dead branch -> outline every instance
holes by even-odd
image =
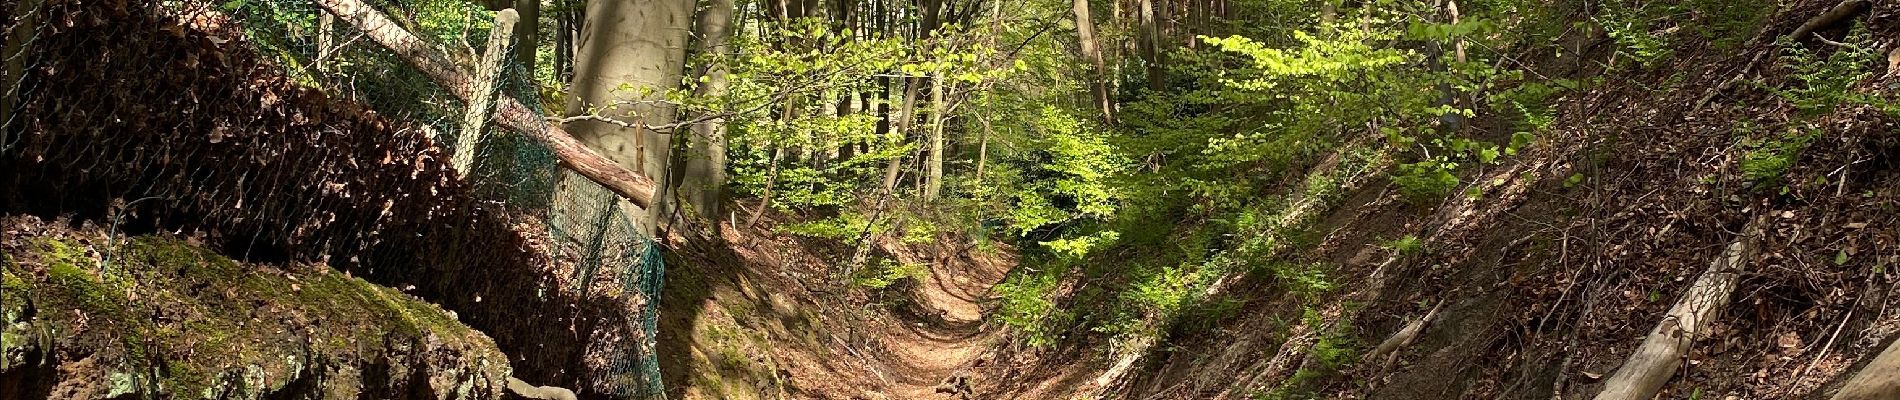
[[[1870,9],[1871,3],[1866,0],[1847,0],[1838,4],[1827,12],[1816,16],[1807,21],[1790,34],[1795,41],[1803,40],[1815,32],[1837,25],[1846,20]]]
[[[1604,389],[1594,398],[1598,400],[1640,400],[1652,398],[1669,380],[1679,368],[1697,337],[1705,334],[1711,320],[1727,305],[1740,279],[1741,270],[1747,263],[1754,244],[1751,229],[1741,238],[1730,244],[1711,263],[1709,267],[1671,308],[1628,359],[1604,384]]]

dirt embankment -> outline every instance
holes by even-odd
[[[1774,42],[1841,3],[1833,0],[1788,1],[1762,21],[1760,37],[1733,48],[1686,41],[1655,68],[1624,69],[1597,84],[1564,95],[1555,125],[1531,148],[1499,165],[1467,168],[1458,195],[1436,205],[1416,205],[1399,198],[1389,183],[1376,182],[1354,192],[1309,230],[1323,236],[1317,246],[1281,256],[1289,261],[1332,265],[1339,289],[1314,297],[1292,295],[1271,278],[1254,277],[1234,284],[1241,311],[1201,329],[1173,330],[1122,380],[1109,383],[1110,397],[1171,399],[1238,398],[1588,398],[1598,395],[1652,330],[1689,335],[1687,351],[1658,391],[1662,398],[1745,399],[1826,398],[1895,339],[1900,319],[1893,309],[1900,244],[1900,141],[1890,103],[1900,79],[1888,70],[1886,54],[1900,45],[1900,5],[1878,1],[1850,18],[1816,31],[1825,38],[1801,41],[1815,56],[1795,59],[1789,45]],[[1026,380],[997,388],[998,396],[1068,392],[1102,373],[1107,355],[1087,347],[1035,354],[1030,366],[1005,372]],[[1842,80],[1846,100],[1816,110],[1799,108],[1795,101],[1819,83],[1797,73],[1853,46],[1872,47],[1880,56],[1827,79]],[[1713,273],[1735,274],[1726,303],[1698,328],[1675,331],[1666,315],[1701,277]],[[1585,60],[1554,60],[1540,73],[1588,81],[1610,62],[1616,44],[1600,31],[1578,30]],[[1384,241],[1409,235],[1422,239],[1425,251],[1404,255],[1381,247]],[[1732,243],[1747,241],[1749,250],[1733,268],[1716,261]],[[1855,23],[1869,31],[1868,43],[1838,44]]]
[[[619,379],[613,365],[627,347],[632,307],[609,293],[611,283],[596,279],[594,287],[577,288],[570,260],[554,256],[543,229],[526,226],[496,202],[486,200],[453,172],[442,150],[425,133],[385,119],[361,106],[302,85],[244,43],[243,28],[212,10],[209,2],[83,1],[7,1],[0,1],[0,20],[31,36],[12,35],[21,53],[8,59],[23,84],[9,105],[0,157],[0,212],[91,222],[127,236],[176,231],[202,238],[205,246],[237,260],[266,264],[318,263],[330,265],[380,286],[398,288],[459,314],[460,320],[493,338],[516,375],[531,383],[575,388],[591,398],[611,396]]]

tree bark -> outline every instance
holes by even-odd
[[[927,201],[935,201],[941,193],[943,175],[945,146],[944,127],[946,107],[944,78],[941,71],[932,74],[932,95],[930,146],[930,155],[927,166],[927,179],[923,193],[923,198]]]
[[[586,20],[581,29],[574,76],[566,112],[568,116],[596,115],[624,123],[652,125],[668,124],[674,120],[675,108],[664,102],[665,92],[678,86],[684,65],[689,19],[695,3],[689,0],[594,0],[587,3]],[[636,223],[642,233],[653,236],[670,207],[666,199],[670,188],[663,182],[671,156],[671,143],[667,135],[644,128],[633,128],[597,120],[582,120],[568,124],[568,130],[583,143],[601,152],[616,163],[662,183],[657,188],[657,200]],[[573,197],[568,193],[556,193],[562,197]]]
[[[1789,35],[1796,42],[1806,41],[1813,33],[1836,25],[1849,18],[1857,15],[1871,8],[1868,0],[1845,0],[1838,4],[1827,12],[1816,16],[1805,22]]]
[[[563,166],[601,185],[616,195],[644,208],[652,203],[656,185],[652,180],[615,163],[602,154],[586,146],[559,127],[553,126],[526,106],[510,98],[500,98],[493,118],[496,123],[521,133],[549,147]],[[361,31],[370,39],[387,48],[459,98],[471,98],[473,88],[469,77],[458,67],[449,61],[449,56],[429,46],[360,0],[316,0],[317,5]]]
[[[893,128],[898,136],[898,140],[895,145],[901,147],[910,139],[910,128],[914,119],[916,97],[919,95],[920,85],[914,78],[906,78],[904,97],[898,111],[899,116]],[[893,193],[897,184],[904,156],[900,155],[887,161],[882,187],[886,193]]]
[[[515,0],[514,8],[518,14],[520,23],[516,24],[513,31],[514,43],[513,51],[515,62],[529,74],[528,78],[532,80],[537,62],[537,54],[539,42],[539,29],[541,0]]]
[[[691,134],[687,139],[687,151],[678,185],[686,203],[702,216],[711,219],[717,219],[723,200],[722,190],[726,182],[725,172],[727,164],[725,129],[724,120],[714,119],[693,125]],[[734,9],[733,0],[710,0],[699,14],[694,33],[700,38],[700,54],[730,54],[727,46]],[[701,99],[723,97],[727,88],[727,73],[724,57],[714,57],[702,70],[702,79],[693,96]]]
[[[981,183],[984,176],[985,168],[987,161],[987,152],[988,144],[992,131],[991,121],[985,116],[979,118],[983,131],[982,135],[979,140],[978,157],[975,169],[975,178],[978,183]]]
[[[1108,72],[1104,59],[1096,41],[1094,24],[1090,14],[1090,8],[1088,0],[1073,0],[1073,12],[1077,29],[1079,47],[1084,58],[1092,65],[1094,74],[1090,87],[1095,105],[1102,113],[1103,121],[1108,124],[1114,124],[1114,113],[1107,86]]]
[[[1165,1],[1158,10],[1153,0],[1139,0],[1139,21],[1142,35],[1140,46],[1146,72],[1149,89],[1157,93],[1165,90],[1166,83],[1165,76],[1165,70],[1162,64],[1162,31],[1160,19],[1157,15],[1161,10],[1165,10]]]
[[[1900,398],[1900,341],[1893,341],[1876,358],[1849,379],[1840,390],[1831,397],[1832,400],[1884,400]]]

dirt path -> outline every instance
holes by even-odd
[[[986,316],[982,303],[991,287],[1000,282],[1015,260],[1007,255],[981,255],[965,252],[956,256],[940,257],[940,262],[931,263],[930,276],[915,288],[914,298],[922,310],[918,313],[899,313],[896,323],[888,324],[884,342],[895,359],[888,363],[894,373],[891,382],[891,398],[904,399],[959,398],[956,394],[940,393],[938,389],[950,378],[964,373],[990,350],[999,330],[985,324]]]

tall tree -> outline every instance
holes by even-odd
[[[1101,111],[1103,120],[1110,125],[1115,122],[1113,104],[1110,99],[1108,87],[1108,71],[1101,51],[1096,41],[1096,34],[1093,20],[1090,15],[1090,6],[1087,0],[1073,0],[1073,12],[1077,29],[1079,47],[1083,57],[1089,61],[1094,70],[1090,87],[1095,105]]]
[[[1166,0],[1157,8],[1153,0],[1139,0],[1139,22],[1142,35],[1140,40],[1141,55],[1146,68],[1147,81],[1151,90],[1158,92],[1165,90],[1165,84],[1164,69],[1161,63],[1162,51],[1162,28],[1157,13],[1166,10]]]
[[[932,100],[930,115],[931,129],[929,136],[929,157],[927,165],[927,174],[923,198],[928,201],[934,200],[939,196],[942,187],[944,160],[944,154],[946,146],[944,132],[945,115],[948,104],[945,99],[945,80],[943,76],[944,72],[940,70],[932,73],[931,79],[932,83],[931,92]]]
[[[539,43],[539,32],[541,0],[514,0],[514,7],[520,18],[514,30],[514,54],[517,65],[524,67],[531,77],[537,62],[537,51]]]
[[[658,223],[667,212],[669,188],[664,178],[672,150],[667,135],[649,128],[674,122],[675,108],[665,102],[664,94],[678,85],[685,62],[688,25],[695,4],[690,0],[590,0],[586,8],[585,23],[581,27],[570,96],[567,100],[566,114],[570,116],[596,116],[568,122],[568,129],[576,138],[620,165],[661,183],[654,204],[637,223],[641,232],[650,235],[656,232]],[[559,196],[585,199],[586,194],[569,192],[580,188],[576,185],[563,185]],[[577,207],[597,210],[604,207],[581,205]],[[578,211],[576,216],[591,218],[586,211]]]
[[[725,169],[727,164],[725,128],[723,119],[709,119],[691,126],[691,134],[686,137],[686,150],[680,174],[675,175],[684,201],[705,218],[717,220],[723,198],[722,191],[726,181]],[[698,51],[708,61],[699,67],[700,83],[693,95],[698,98],[716,98],[725,94],[728,82],[725,55],[731,54],[727,44],[731,33],[734,6],[732,0],[709,0],[697,18],[693,32],[699,38]]]

